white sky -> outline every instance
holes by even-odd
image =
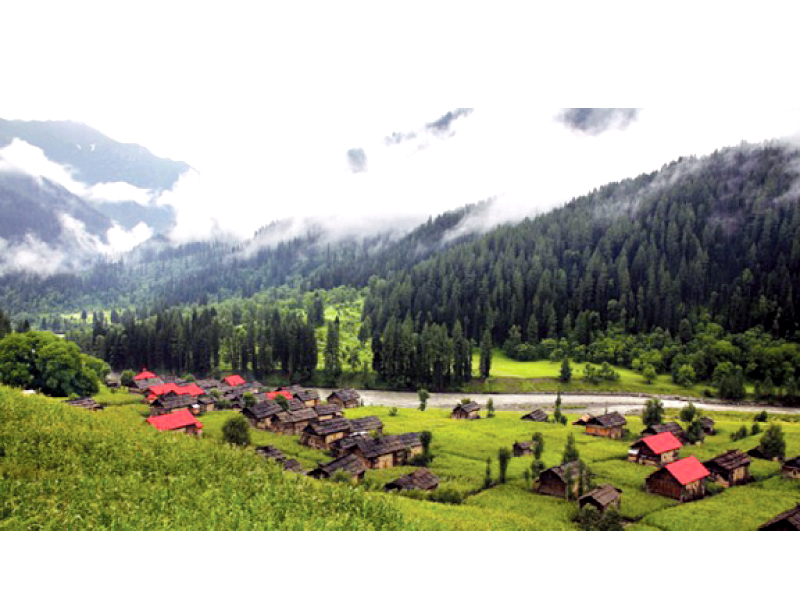
[[[274,219],[297,215],[344,216],[430,214],[500,194],[513,214],[551,207],[608,182],[654,169],[682,155],[708,153],[721,146],[800,134],[800,109],[779,108],[798,97],[792,91],[795,22],[781,3],[762,3],[757,15],[750,5],[674,2],[666,9],[644,13],[639,2],[575,3],[550,9],[520,4],[328,2],[257,3],[253,2],[40,2],[32,0],[2,6],[0,118],[81,120],[121,141],[141,143],[157,154],[190,163],[199,171],[162,201],[176,205],[180,216],[176,240],[204,236],[213,226],[245,236]],[[647,108],[630,128],[594,137],[571,133],[552,119],[559,109],[543,106],[576,103],[654,103],[668,108]],[[492,104],[459,121],[452,139],[431,141],[422,152],[414,144],[387,148],[382,138],[395,131],[414,131],[465,101]],[[368,154],[368,173],[353,176],[347,170],[345,152],[362,146]],[[761,108],[735,107],[750,102]]]

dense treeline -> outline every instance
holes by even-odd
[[[514,226],[502,227],[478,241],[450,250],[386,280],[372,279],[364,313],[381,332],[391,320],[409,315],[451,328],[461,321],[467,337],[476,341],[487,328],[498,346],[513,336],[534,348],[544,340],[564,340],[586,347],[612,329],[634,336],[660,329],[675,337],[681,328],[697,329],[705,318],[736,334],[758,327],[776,337],[797,338],[798,320],[795,297],[800,290],[800,212],[796,192],[797,176],[792,166],[799,152],[772,145],[726,150],[701,160],[682,160],[654,173],[603,188],[552,213]]]

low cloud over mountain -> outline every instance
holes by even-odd
[[[610,129],[625,129],[635,121],[641,109],[635,108],[568,108],[559,114],[559,118],[568,128],[593,135],[598,135]]]

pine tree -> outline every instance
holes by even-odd
[[[562,460],[562,464],[564,464],[576,461],[580,459],[580,455],[577,449],[576,442],[574,434],[570,433],[565,448]]]
[[[487,379],[490,377],[491,369],[493,346],[492,339],[490,331],[487,329],[484,333],[481,341],[480,350],[480,370],[482,378]]]
[[[332,385],[336,385],[342,374],[342,366],[340,344],[340,323],[337,316],[336,322],[328,322],[327,335],[324,358],[325,360],[325,372],[328,382]]]
[[[781,426],[777,423],[772,423],[766,431],[761,440],[760,447],[765,456],[771,459],[782,458],[786,456],[786,446],[785,435]]]
[[[506,482],[508,466],[510,462],[512,454],[510,450],[506,448],[501,448],[498,453],[499,482],[501,484],[505,484]]]
[[[646,405],[643,417],[643,424],[647,427],[661,424],[663,422],[664,414],[664,407],[662,402],[658,399],[654,399],[648,400]]]
[[[570,383],[572,380],[572,371],[570,363],[569,358],[565,357],[562,362],[559,380],[563,383]]]

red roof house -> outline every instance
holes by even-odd
[[[228,386],[233,387],[238,387],[246,384],[246,382],[241,376],[237,375],[233,375],[228,377],[223,380]]]
[[[667,465],[649,477],[646,481],[647,490],[652,493],[669,497],[682,502],[686,502],[703,498],[706,492],[705,481],[712,473],[695,457],[690,457]]]
[[[156,374],[155,374],[146,370],[144,370],[133,378],[136,381],[142,381],[159,378]]]
[[[200,435],[204,425],[194,417],[189,410],[148,418],[147,422],[155,427],[160,431],[177,431],[186,433],[192,435]]]
[[[284,398],[287,400],[293,400],[293,394],[289,391],[283,390],[285,391],[271,392],[267,394],[267,398],[272,401],[275,401],[279,396]]]
[[[663,466],[674,462],[678,460],[680,451],[683,445],[677,437],[670,432],[660,434],[647,437],[640,440],[632,445],[629,452],[629,461],[634,463],[656,466]]]

